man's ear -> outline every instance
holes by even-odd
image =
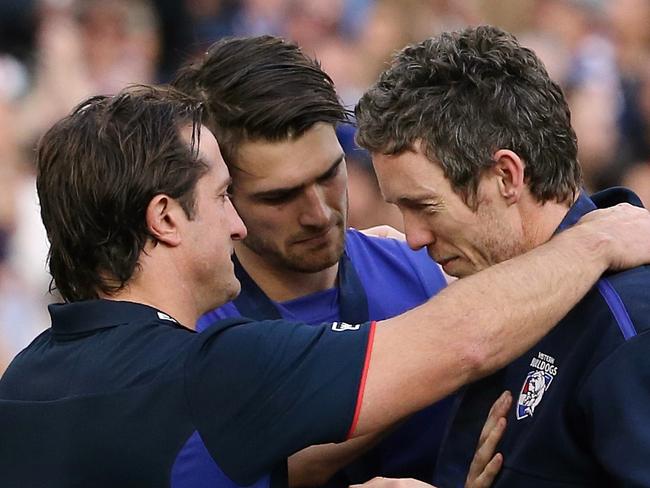
[[[146,211],[146,221],[149,233],[157,241],[173,247],[178,246],[181,242],[181,235],[179,227],[182,218],[185,214],[183,209],[179,203],[174,199],[164,194],[158,194],[150,202]]]
[[[496,151],[493,158],[495,162],[493,169],[497,178],[498,189],[501,195],[508,204],[513,204],[518,202],[524,191],[524,177],[525,165],[523,161],[515,152],[505,149],[501,149]]]

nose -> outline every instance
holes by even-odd
[[[411,249],[416,250],[434,243],[436,239],[433,231],[427,223],[422,221],[418,216],[408,211],[402,211],[404,225],[404,229],[407,243]]]
[[[316,183],[305,188],[302,200],[302,206],[299,219],[300,224],[304,226],[315,227],[325,227],[330,223],[332,215],[332,210],[327,203],[323,189]]]
[[[230,234],[232,240],[241,240],[245,238],[247,234],[247,229],[245,225],[237,211],[229,198],[227,201],[228,222],[230,227]]]

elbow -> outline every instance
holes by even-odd
[[[466,344],[460,356],[462,363],[461,368],[464,378],[464,384],[475,381],[489,374],[495,370],[494,365],[494,358],[495,352],[488,341],[477,341],[472,343]]]

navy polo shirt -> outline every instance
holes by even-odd
[[[16,357],[0,381],[0,486],[14,487],[175,487],[181,477],[179,456],[185,444],[199,436],[222,477],[244,485],[269,476],[273,484],[286,484],[286,457],[300,449],[316,443],[343,441],[353,428],[361,398],[360,390],[374,323],[343,327],[298,325],[281,320],[261,322],[238,319],[220,321],[200,335],[184,327],[163,312],[138,303],[98,300],[51,306],[52,326]]]
[[[513,405],[508,414],[506,431],[498,449],[504,456],[504,465],[493,486],[497,488],[516,487],[539,488],[580,487],[650,487],[650,481],[650,334],[650,267],[644,266],[623,272],[604,275],[592,289],[551,332],[521,357],[499,372],[466,388],[439,458],[438,485],[443,488],[462,487],[484,421],[492,403],[504,389],[513,392]],[[607,190],[589,197],[581,195],[572,207],[560,226],[561,230],[577,222],[581,216],[597,207],[606,207],[625,201],[641,206],[634,193],[619,188]]]

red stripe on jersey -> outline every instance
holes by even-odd
[[[351,426],[345,439],[349,439],[355,430],[357,425],[362,404],[365,387],[370,360],[374,341],[374,337],[376,325],[376,321],[372,321],[370,325],[370,331],[368,337],[368,341],[363,369],[358,393],[355,411]]]

